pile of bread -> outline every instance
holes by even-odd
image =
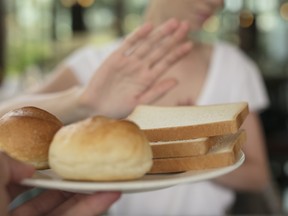
[[[216,168],[227,166],[234,164],[237,160],[243,144],[246,140],[246,134],[243,129],[239,129],[249,113],[248,103],[240,103],[220,104],[201,106],[162,107],[144,106],[146,105],[138,106],[128,118],[141,127],[149,141],[153,152],[153,165],[148,173],[169,173]]]
[[[149,173],[166,173],[223,167],[234,164],[245,140],[245,132],[239,129],[248,114],[248,105],[244,103],[223,104],[206,106],[163,107],[139,105],[127,119],[118,120],[102,116],[96,116],[64,126],[59,119],[47,111],[34,107],[22,107],[11,111],[0,117],[0,150],[14,158],[32,165],[37,169],[46,169],[50,168],[62,178],[72,180],[97,181],[116,181],[137,179]]]

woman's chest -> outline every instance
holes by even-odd
[[[176,79],[178,83],[174,88],[169,91],[161,98],[156,101],[153,105],[170,106],[189,105],[193,105],[197,103],[198,98],[203,90],[204,90],[208,72],[208,66],[199,64],[182,64],[184,65],[179,65],[175,67],[171,68],[171,70],[161,78],[163,79],[172,77]]]

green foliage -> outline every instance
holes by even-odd
[[[66,54],[77,47],[79,42],[78,36],[73,35],[70,20],[70,9],[58,2],[38,0],[7,0],[7,20],[6,70],[8,75],[18,75],[25,72],[27,68],[33,65],[41,66],[53,63],[56,64]],[[121,1],[111,0],[96,0],[90,7],[85,9],[86,16],[84,18],[89,30],[83,36],[81,40],[82,45],[90,41],[85,41],[89,36],[92,42],[100,43],[115,38],[115,19],[117,19],[115,13]],[[138,23],[144,7],[148,1],[144,0],[122,0],[123,5],[122,9],[125,14],[121,21],[123,25],[124,32],[130,32]],[[111,18],[111,23],[107,22],[106,16]],[[52,35],[52,27],[55,30]],[[97,37],[93,36],[95,32]],[[104,13],[103,17],[100,13]]]
[[[51,55],[47,44],[31,42],[26,42],[20,45],[18,45],[11,43],[8,44],[7,55],[7,69],[8,75],[13,75],[17,74],[18,75],[24,72],[25,70],[29,65],[40,64]]]

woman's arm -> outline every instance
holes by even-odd
[[[78,79],[71,68],[65,65],[65,63],[62,63],[58,66],[57,66],[55,70],[50,73],[48,77],[45,78],[43,82],[41,82],[37,85],[27,90],[28,93],[38,94],[47,93],[53,93],[62,91],[67,90],[72,87],[80,85],[80,83]]]
[[[93,115],[104,115],[117,118],[122,118],[129,114],[134,107],[138,104],[145,103],[150,103],[162,96],[177,84],[175,79],[167,79],[157,83],[158,78],[170,67],[189,52],[191,48],[190,42],[187,42],[188,24],[184,22],[180,23],[175,20],[170,20],[154,30],[152,26],[148,24],[142,26],[128,37],[118,49],[107,58],[92,78],[89,84],[84,88],[75,87],[62,91],[45,91],[51,93],[26,94],[6,101],[0,104],[0,115],[2,115],[10,110],[24,106],[35,106],[46,110],[55,115],[65,123],[69,123]],[[67,80],[61,80],[64,84]]]
[[[4,115],[4,114],[13,109],[14,109],[26,106],[33,106],[41,108],[53,114],[61,120],[65,124],[85,118],[89,113],[85,112],[84,108],[82,109],[79,103],[79,99],[84,89],[80,87],[74,87],[67,90],[50,93],[36,94],[22,94],[22,95],[6,101],[0,104],[0,116]]]

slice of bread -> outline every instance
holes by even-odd
[[[249,113],[248,104],[245,102],[241,102],[237,103],[220,104],[201,106],[190,106],[166,107],[143,105],[137,106],[133,112],[128,117],[129,120],[133,121],[140,126],[140,127],[145,133],[150,142],[162,141],[185,140],[196,138],[215,136],[233,133],[236,133]]]
[[[212,146],[206,154],[197,156],[183,157],[164,158],[158,159],[153,159],[153,165],[149,173],[167,173],[180,172],[192,170],[201,170],[206,169],[217,168],[231,165],[235,163],[238,155],[244,142],[246,141],[246,134],[244,130],[239,130],[237,133],[228,135],[218,136],[215,145]]]
[[[198,155],[202,155],[207,153],[211,146],[215,144],[215,137],[209,137],[205,138],[199,138],[186,140],[172,141],[166,141],[150,142],[151,147],[153,154],[153,158],[160,158],[179,157],[194,156]]]

